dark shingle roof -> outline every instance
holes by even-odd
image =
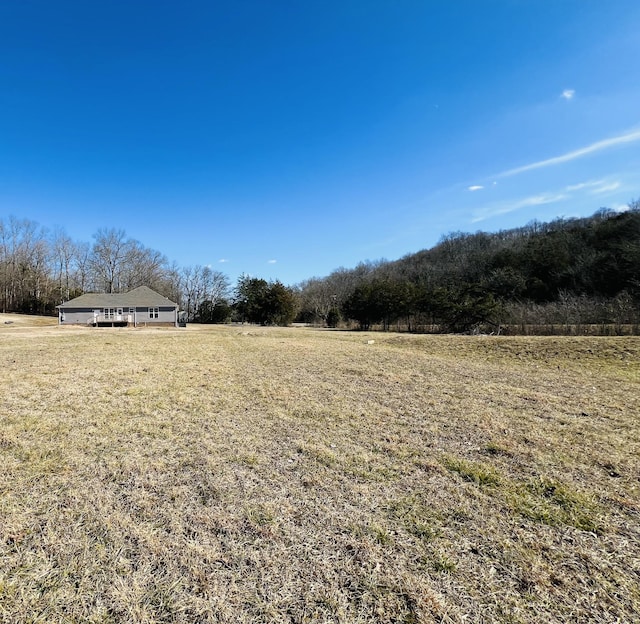
[[[178,305],[146,286],[141,286],[126,293],[88,293],[57,306],[59,308],[103,308],[108,307],[112,308],[123,307],[178,307]]]

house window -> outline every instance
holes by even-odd
[[[112,320],[114,316],[114,309],[112,308],[106,308],[103,310],[104,316],[105,320]]]
[[[149,308],[149,318],[154,319],[160,318],[159,317],[159,308],[157,307],[153,308]]]
[[[135,308],[133,307],[129,307],[129,312],[127,312],[131,315],[133,315],[135,312]]]

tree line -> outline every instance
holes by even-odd
[[[168,261],[165,255],[127,236],[123,229],[105,228],[97,230],[91,243],[74,241],[61,228],[50,232],[31,220],[10,217],[0,220],[0,310],[5,313],[55,314],[55,306],[88,292],[120,293],[146,285],[179,304],[184,318],[192,322],[225,322],[232,319],[267,324],[289,324],[295,316],[297,304],[293,290],[278,282],[271,282],[242,275],[234,289],[227,275],[208,266],[197,265],[181,267]]]
[[[640,202],[634,201],[625,213],[602,209],[583,219],[557,219],[548,223],[532,222],[523,227],[492,233],[453,233],[443,236],[437,245],[394,261],[364,262],[352,269],[338,268],[326,277],[309,279],[293,287],[242,274],[233,288],[226,274],[201,265],[182,267],[118,229],[98,229],[91,243],[74,241],[62,230],[47,231],[28,219],[0,219],[0,307],[3,312],[54,314],[56,305],[87,292],[125,292],[144,284],[178,303],[187,321],[209,323],[236,321],[282,326],[297,321],[335,327],[341,324],[349,327],[435,331],[469,332],[481,327],[490,331],[505,325],[604,324],[640,324]]]
[[[488,331],[507,325],[590,324],[640,324],[640,202],[634,201],[623,214],[602,208],[589,218],[558,219],[548,223],[532,222],[524,227],[492,233],[452,233],[442,237],[437,245],[394,261],[365,262],[352,269],[340,268],[324,278],[312,278],[298,285],[300,308],[299,320],[333,326],[339,323],[355,323],[362,329],[400,327],[408,330],[466,332],[480,327]]]

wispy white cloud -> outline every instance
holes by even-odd
[[[615,191],[622,187],[622,182],[615,178],[621,175],[616,173],[616,177],[612,175],[602,179],[590,180],[565,186],[562,190],[540,193],[522,198],[497,202],[486,204],[475,212],[472,221],[474,223],[527,208],[558,202],[586,195],[600,195]],[[628,205],[619,203],[608,206],[617,211],[628,210]]]
[[[484,186],[480,185],[472,185],[468,187],[468,190],[473,192],[476,191],[484,189]]]
[[[577,191],[591,188],[602,185],[605,182],[602,180],[598,180],[594,181],[589,181],[571,185],[566,186],[565,189],[568,192],[573,192]]]
[[[607,179],[593,180],[566,186],[564,191],[569,192],[585,191],[591,194],[601,194],[617,190],[621,186],[621,182],[619,180],[615,180],[610,177]]]
[[[512,210],[518,210],[525,207],[534,206],[557,202],[565,199],[569,197],[566,193],[543,193],[522,199],[512,203]]]
[[[575,90],[573,89],[566,89],[562,92],[561,97],[567,100],[572,100],[575,94]]]
[[[640,130],[635,130],[625,134],[593,143],[580,149],[569,152],[565,154],[512,169],[503,172],[496,177],[502,178],[516,175],[533,170],[561,164],[607,149],[624,144],[640,141]]]
[[[598,194],[610,192],[618,189],[622,184],[618,181],[613,181],[609,183],[603,183],[599,186],[591,190],[591,194]]]
[[[226,263],[230,262],[230,260],[225,258],[222,258],[218,260],[218,263]]]
[[[477,212],[472,220],[473,224],[493,217],[517,211],[524,208],[542,205],[561,201],[570,197],[567,193],[543,193],[512,201],[506,201],[491,205]]]
[[[270,259],[269,261],[268,259],[268,264],[276,264],[277,262],[278,261],[274,259]]]

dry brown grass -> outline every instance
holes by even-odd
[[[58,323],[57,318],[40,316],[25,315],[10,313],[0,313],[0,335],[9,330],[32,328],[38,327],[42,328],[49,327],[55,327]]]
[[[630,622],[640,613],[640,432],[640,338],[535,338],[420,336],[241,327],[145,330],[6,326],[0,337],[2,411],[0,420],[0,622]]]

